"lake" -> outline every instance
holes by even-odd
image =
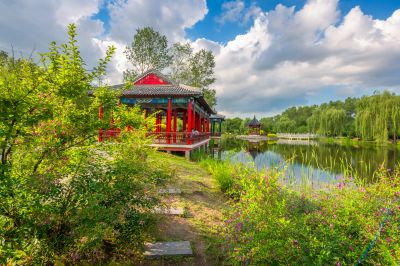
[[[343,145],[334,143],[325,143],[314,141],[294,141],[280,140],[276,142],[260,142],[254,143],[233,138],[222,138],[220,145],[220,149],[214,149],[214,156],[223,159],[229,158],[236,163],[241,163],[250,164],[260,170],[267,168],[272,169],[285,170],[285,181],[293,183],[302,184],[306,183],[317,186],[322,183],[336,183],[355,178],[367,182],[371,182],[375,180],[375,172],[382,167],[386,169],[392,169],[399,164],[400,146],[398,145],[378,146],[374,144]]]

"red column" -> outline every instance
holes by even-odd
[[[156,118],[156,131],[158,134],[161,130],[160,131],[161,118],[161,114],[159,113],[157,113]]]
[[[187,112],[188,116],[187,135],[188,135],[187,140],[187,144],[191,144],[190,139],[191,130],[192,124],[192,102],[189,98],[188,104],[188,108]]]
[[[99,118],[101,122],[103,119],[103,109],[102,104],[100,104],[99,109]],[[101,142],[102,140],[102,128],[99,128],[98,138],[98,142]]]
[[[190,132],[193,128],[195,131],[196,127],[196,115],[195,108],[196,110],[195,104],[195,100],[193,100],[193,107],[192,105],[193,111],[192,120]]]
[[[186,131],[186,122],[187,124],[186,117],[186,111],[183,111],[182,117],[183,115],[182,120],[182,130],[183,132]]]
[[[166,132],[167,142],[169,145],[170,141],[171,124],[171,120],[172,104],[172,100],[170,97],[168,100],[167,121],[166,122]]]
[[[173,142],[176,143],[176,139],[177,125],[177,110],[175,107],[174,112],[173,128]]]
[[[200,109],[199,116],[198,127],[198,131],[201,132],[202,132],[202,113]]]

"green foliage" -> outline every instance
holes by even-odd
[[[226,134],[227,133],[244,134],[248,132],[247,123],[251,120],[249,119],[242,120],[241,118],[237,117],[234,118],[229,118],[224,121],[222,125],[223,126],[223,130]]]
[[[218,184],[221,191],[231,196],[235,195],[235,189],[237,189],[235,181],[236,181],[234,173],[235,173],[235,170],[231,164],[227,161],[220,161],[210,158],[206,158],[201,161],[201,165],[207,169],[215,178]]]
[[[328,136],[338,136],[343,134],[346,118],[346,113],[344,109],[338,109],[334,107],[328,107],[326,108],[320,108],[315,110],[312,115],[308,120],[310,131],[313,132]]]
[[[333,101],[316,106],[291,107],[287,109],[281,114],[271,117],[265,117],[260,119],[262,131],[270,133],[315,133],[330,137],[338,137],[343,136],[351,138],[361,137],[365,140],[372,140],[381,143],[386,143],[390,137],[395,143],[400,133],[400,96],[385,91],[381,93],[377,92],[371,96],[365,96],[361,98],[348,98],[344,101]],[[244,119],[236,118],[226,120],[224,128],[226,133],[237,133],[242,134],[246,132]]]
[[[169,54],[167,37],[161,34],[150,27],[146,27],[137,29],[136,33],[130,46],[127,46],[124,52],[128,60],[133,67],[133,71],[128,70],[124,72],[124,80],[129,81],[134,80],[136,76],[152,69],[160,71],[164,69],[170,65],[172,58]]]
[[[357,131],[363,139],[372,139],[382,143],[387,141],[391,132],[394,142],[396,142],[398,133],[400,135],[400,96],[397,96],[388,92],[383,93],[376,93],[372,96],[368,97],[362,97],[357,103],[356,127]]]
[[[319,190],[312,190],[292,189],[283,185],[280,181],[282,173],[275,171],[264,173],[258,172],[253,168],[230,166],[225,162],[220,165],[216,162],[207,164],[217,180],[220,174],[234,168],[235,174],[231,182],[235,184],[237,200],[231,203],[231,208],[226,221],[226,248],[233,265],[347,265],[356,263],[377,233],[378,240],[373,248],[366,257],[365,263],[369,265],[396,265],[400,260],[400,229],[399,190],[400,186],[399,171],[381,171],[379,182],[368,185],[355,186],[350,183],[340,183],[335,186]],[[380,231],[380,225],[386,216],[388,218]]]
[[[100,80],[114,51],[113,46],[108,49],[106,55],[91,72],[86,71],[76,43],[76,29],[74,25],[69,25],[69,43],[58,45],[52,42],[48,53],[42,54],[42,65],[38,66],[28,60],[2,56],[0,67],[0,147],[2,154],[0,181],[0,264],[30,264],[34,265],[51,264],[98,264],[112,259],[139,261],[145,234],[145,229],[150,220],[146,212],[157,203],[153,186],[162,179],[167,178],[163,166],[156,162],[148,162],[148,154],[154,151],[146,145],[150,140],[144,137],[148,128],[154,127],[154,118],[145,119],[138,108],[129,109],[124,106],[117,106],[115,93],[102,86],[94,87],[94,83]],[[117,139],[104,143],[96,143],[97,128],[111,128],[110,119],[99,121],[97,113],[100,103],[105,107],[105,116],[115,115],[114,125],[123,129],[128,123],[136,128],[129,132],[122,130]]]
[[[212,107],[216,107],[216,91],[209,86],[215,82],[214,73],[215,63],[214,56],[211,51],[209,51],[202,49],[194,53],[192,48],[189,43],[183,44],[175,43],[172,48],[172,53],[171,78],[176,82],[200,88],[203,90],[204,96],[208,104]]]
[[[137,30],[132,43],[124,52],[127,58],[133,66],[133,70],[126,70],[124,73],[124,81],[132,81],[139,75],[147,71],[152,69],[160,71],[168,67],[170,68],[170,77],[177,83],[181,83],[199,88],[203,91],[205,100],[213,109],[216,105],[216,91],[210,87],[216,80],[214,76],[215,60],[212,52],[202,49],[194,53],[193,49],[189,43],[182,44],[177,42],[170,48],[168,48],[168,41],[165,35],[162,35],[150,27],[147,27]]]

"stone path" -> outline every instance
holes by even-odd
[[[181,194],[181,190],[177,188],[169,188],[167,189],[161,189],[159,190],[159,194]]]
[[[175,241],[173,242],[166,242],[146,243],[145,246],[145,251],[144,256],[147,258],[153,258],[165,256],[192,256],[193,254],[190,242],[188,241]]]
[[[158,214],[171,215],[183,215],[184,213],[184,212],[183,208],[156,208],[155,207],[154,212]]]
[[[144,254],[145,258],[156,258],[172,256],[193,256],[193,253],[190,241],[168,241],[170,242],[165,242],[145,243],[145,250]],[[173,215],[182,216],[184,213],[184,209],[177,207],[178,208],[171,207],[165,208],[159,207],[154,209],[154,212],[158,214],[169,215]],[[181,194],[181,190],[178,188],[170,188],[166,189],[160,189],[158,192],[159,194],[170,195],[174,196],[175,195]]]

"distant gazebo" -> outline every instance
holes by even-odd
[[[256,118],[254,114],[254,118],[247,124],[248,128],[249,135],[260,135],[260,132],[261,124]]]

